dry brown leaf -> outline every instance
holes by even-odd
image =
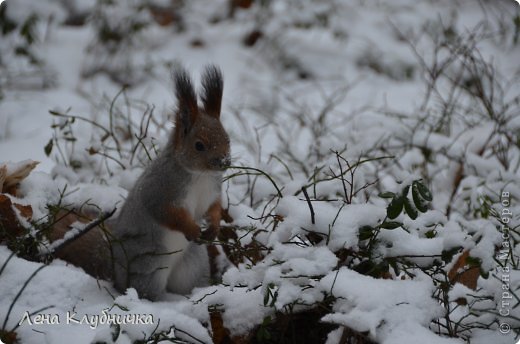
[[[228,209],[222,208],[221,211],[221,218],[227,223],[232,223],[234,220],[229,213]]]
[[[0,193],[3,192],[3,187],[5,180],[7,176],[7,166],[3,165],[1,165],[0,168]]]
[[[40,163],[32,160],[26,160],[21,162],[20,162],[11,167],[6,165],[7,169],[7,174],[3,183],[3,189],[6,190],[16,186],[18,184],[29,175],[32,170]]]
[[[31,206],[29,205],[23,205],[14,203],[13,205],[17,208],[21,216],[28,220],[30,220],[31,219],[33,215],[33,211]]]
[[[110,264],[106,264],[106,260],[109,259],[109,251],[107,243],[104,239],[104,231],[99,227],[95,227],[76,239],[61,247],[54,254],[54,256],[83,269],[89,274],[97,278],[106,279],[110,278],[110,272],[107,270]],[[96,217],[90,218],[84,214],[76,212],[72,210],[61,209],[55,215],[52,229],[46,232],[46,236],[52,243],[63,238],[69,230],[77,224],[87,224]]]
[[[229,331],[224,327],[224,323],[222,318],[222,314],[219,312],[210,312],[210,319],[212,331],[212,337],[214,344],[230,343],[230,336]]]
[[[153,6],[152,4],[149,8],[150,13],[157,24],[161,26],[168,26],[180,22],[181,18],[177,10],[172,6]]]
[[[1,330],[0,331],[0,337],[1,341],[0,342],[2,342],[6,344],[12,344],[19,343],[18,336],[17,338],[17,333],[13,331]]]
[[[237,8],[247,9],[251,7],[253,3],[253,0],[231,0],[231,6]]]
[[[480,269],[477,267],[472,267],[468,264],[467,259],[469,256],[469,252],[467,249],[457,260],[454,265],[448,273],[448,278],[452,284],[460,283],[471,289],[475,290],[477,286],[477,281],[480,274]]]
[[[7,236],[13,238],[21,235],[24,231],[24,227],[21,225],[14,208],[10,197],[4,194],[0,194],[0,227],[6,231],[0,233],[0,242],[4,240]],[[23,205],[19,207],[24,207]],[[31,211],[32,214],[32,208]]]

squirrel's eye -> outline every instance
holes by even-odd
[[[205,149],[205,147],[203,143],[199,141],[198,140],[195,144],[195,149],[198,151],[204,151]]]

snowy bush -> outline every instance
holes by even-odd
[[[19,88],[23,89],[40,88],[48,88],[55,84],[53,73],[46,65],[41,53],[41,43],[46,39],[46,35],[52,28],[53,24],[63,16],[61,8],[51,1],[39,1],[35,6],[31,6],[31,1],[12,1],[9,6],[5,3],[0,6],[0,49],[2,53],[0,60],[0,97],[5,88]]]
[[[156,7],[165,1],[121,0],[98,0],[89,19],[90,24],[94,31],[94,36],[87,49],[87,57],[81,74],[85,77],[91,77],[98,73],[106,74],[113,81],[123,86],[134,86],[143,81],[152,74],[152,70],[158,61],[152,61],[152,56],[148,51],[160,47],[161,41],[166,33],[158,30],[156,21],[160,22],[160,18],[154,17],[154,9],[158,10],[161,14],[170,13],[165,10],[171,8]]]

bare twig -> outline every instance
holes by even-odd
[[[55,241],[45,250],[45,252],[40,253],[40,257],[48,257],[54,254],[62,249],[74,241],[78,239],[87,233],[91,230],[105,221],[112,216],[113,216],[117,209],[115,208],[109,212],[104,212],[96,219],[87,224],[82,228],[77,228],[68,232],[63,238]]]
[[[306,200],[310,210],[311,220],[311,222],[314,226],[315,222],[315,213],[313,208],[312,203],[310,199],[306,189],[304,188],[306,187],[302,187],[301,189],[304,194]]]

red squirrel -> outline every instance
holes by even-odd
[[[117,290],[124,293],[127,288],[135,288],[140,297],[155,300],[161,299],[167,293],[187,294],[195,287],[209,284],[210,268],[208,253],[205,245],[198,243],[198,239],[211,241],[218,235],[221,217],[221,187],[223,172],[230,164],[230,140],[220,121],[223,82],[222,73],[218,67],[211,65],[205,68],[202,74],[201,107],[188,72],[181,68],[175,69],[173,76],[178,104],[175,115],[175,127],[170,136],[167,144],[144,171],[130,191],[118,217],[105,223],[108,227],[106,231],[96,227],[58,251],[55,256],[81,267],[90,274],[99,278],[112,279]],[[71,213],[61,213],[59,221],[48,237],[53,241],[61,239],[78,218]],[[199,225],[205,219],[209,227],[203,233]]]
[[[221,70],[214,66],[207,66],[202,75],[201,107],[199,107],[196,94],[189,76],[185,70],[177,69],[173,74],[178,105],[175,117],[175,128],[167,144],[155,160],[147,167],[130,192],[112,229],[113,269],[114,285],[121,293],[130,287],[135,288],[140,296],[152,300],[158,299],[166,292],[186,294],[190,292],[194,287],[208,285],[210,272],[208,254],[205,246],[194,242],[200,238],[212,241],[218,233],[221,214],[221,188],[223,171],[230,165],[230,151],[229,138],[220,121],[223,83]],[[204,219],[208,220],[209,228],[202,233],[198,223]]]
[[[167,144],[155,160],[144,171],[129,194],[112,230],[113,274],[115,287],[122,292],[130,287],[135,288],[140,296],[153,300],[160,298],[165,292],[188,293],[195,287],[209,284],[210,269],[206,247],[195,242],[199,238],[213,240],[218,233],[221,216],[221,187],[223,171],[230,165],[230,140],[220,121],[223,80],[221,70],[215,66],[207,66],[202,75],[201,107],[199,107],[196,93],[186,70],[178,69],[173,74],[178,105],[175,117],[175,128]],[[210,226],[202,233],[199,224],[205,218]]]

